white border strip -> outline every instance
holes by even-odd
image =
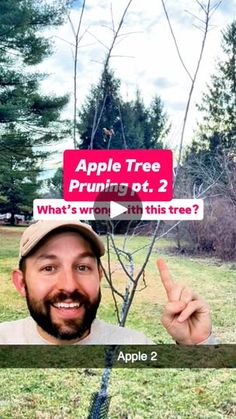
[[[143,202],[142,217],[140,213],[142,211],[137,207],[140,203],[130,202],[123,203],[128,208],[128,212],[122,214],[114,219],[117,220],[138,220],[136,219],[148,220],[202,220],[204,216],[204,207],[202,199],[174,199],[167,202],[159,202],[154,201],[150,202]],[[33,203],[33,219],[38,220],[108,220],[110,212],[110,203],[86,202],[71,202],[60,199],[35,199]],[[117,202],[122,206],[123,202]]]

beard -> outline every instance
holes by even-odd
[[[84,295],[77,291],[71,293],[63,292],[58,293],[52,297],[49,297],[39,301],[35,300],[29,293],[27,286],[25,286],[27,306],[32,317],[39,326],[50,335],[58,339],[66,341],[82,338],[84,334],[90,330],[92,323],[96,317],[97,310],[99,306],[101,298],[101,292],[100,288],[96,299],[93,303]],[[79,302],[84,309],[84,313],[82,317],[74,319],[63,319],[60,323],[52,320],[51,310],[52,304],[65,302],[64,301],[68,299],[72,302]]]

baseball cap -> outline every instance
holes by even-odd
[[[48,234],[59,228],[66,227],[72,228],[80,233],[85,238],[89,241],[93,243],[98,251],[99,256],[104,255],[105,251],[104,245],[101,239],[97,233],[93,230],[89,224],[82,222],[74,220],[70,221],[66,220],[41,220],[29,226],[24,232],[21,238],[20,242],[19,261],[23,257],[27,256],[32,249]]]

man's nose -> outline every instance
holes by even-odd
[[[63,290],[68,292],[72,292],[81,287],[80,286],[78,279],[78,278],[73,270],[69,268],[66,269],[62,270],[58,279],[57,285],[58,289]]]

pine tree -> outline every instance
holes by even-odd
[[[197,139],[195,142],[195,148],[210,150],[212,151],[221,150],[228,154],[235,148],[236,134],[236,21],[234,21],[227,28],[223,35],[222,48],[224,55],[224,59],[218,62],[216,69],[216,73],[211,77],[211,82],[206,93],[203,96],[202,102],[198,108],[203,113],[203,121],[200,125]]]
[[[102,75],[100,80],[97,86],[92,86],[91,90],[79,114],[80,121],[78,127],[81,139],[81,142],[78,147],[82,149],[92,148],[96,149],[115,148],[120,139],[119,129],[120,123],[120,114],[119,112],[121,100],[119,94],[120,82],[114,75],[113,71],[106,70]],[[111,144],[111,138],[113,131],[116,133],[114,140],[113,139]],[[111,135],[105,133],[111,130]]]
[[[2,213],[11,213],[11,224],[14,224],[15,220],[15,214],[22,214],[29,215],[32,210],[32,201],[37,197],[36,192],[40,186],[40,182],[37,177],[40,171],[38,164],[39,157],[36,152],[33,152],[31,145],[31,139],[29,133],[28,135],[15,131],[13,124],[12,127],[8,132],[2,135],[0,141],[1,166],[0,177],[0,188],[2,199],[0,202],[0,208]],[[46,155],[40,152],[40,160]],[[19,142],[21,145],[21,150],[19,150]]]
[[[220,182],[226,186],[229,179],[229,173],[235,170],[236,142],[236,21],[227,27],[223,35],[222,48],[224,55],[224,59],[218,62],[215,74],[212,75],[211,82],[208,86],[208,91],[203,95],[202,102],[198,107],[203,116],[203,120],[200,125],[194,140],[187,152],[186,163],[188,167],[188,172],[191,176],[194,182],[200,184],[208,179],[212,182],[220,176]]]
[[[199,251],[210,252],[225,260],[235,259],[236,251],[235,243],[236,231],[235,217],[236,211],[236,94],[236,20],[226,28],[223,34],[222,50],[224,54],[222,60],[218,62],[215,72],[212,76],[206,92],[203,96],[202,101],[198,107],[203,116],[194,140],[192,144],[187,151],[186,156],[177,187],[177,192],[181,195],[186,193],[205,198],[204,220],[200,222],[189,222],[179,228],[179,237],[183,238]]]
[[[0,157],[2,162],[0,172],[0,212],[12,212],[12,224],[14,220],[14,213],[21,211],[29,211],[32,207],[32,199],[36,196],[40,183],[37,178],[42,165],[42,159],[49,155],[45,151],[45,145],[59,140],[63,134],[59,120],[60,112],[68,101],[66,96],[59,97],[44,95],[39,92],[40,84],[44,76],[32,70],[34,65],[39,63],[52,52],[51,45],[47,38],[42,35],[42,30],[48,27],[58,25],[63,22],[64,10],[63,2],[51,5],[45,1],[27,0],[2,0],[0,4],[0,47],[1,51],[0,58]]]
[[[39,127],[46,128],[51,122],[56,121],[62,108],[67,102],[67,97],[50,97],[39,93],[39,85],[44,75],[29,71],[29,67],[39,63],[51,53],[51,44],[45,37],[41,35],[41,31],[49,26],[58,25],[62,20],[62,14],[64,9],[58,4],[57,6],[50,6],[45,2],[39,2],[35,0],[2,0],[0,4],[0,47],[1,51],[0,58],[0,126],[1,132],[8,127],[7,123],[16,123],[18,128],[27,131],[31,128]],[[37,131],[37,138],[39,138],[39,131]],[[44,134],[40,139],[44,140]],[[47,135],[45,140],[48,141]],[[42,135],[44,131],[40,131]]]
[[[135,100],[126,102],[121,98],[120,91],[121,81],[115,77],[114,72],[110,70],[106,70],[103,74],[97,86],[93,86],[79,114],[79,121],[78,129],[80,134],[81,142],[78,148],[85,149],[89,148],[102,149],[125,149],[123,148],[131,149],[142,148],[146,149],[155,148],[161,148],[163,137],[167,131],[167,117],[163,110],[163,106],[159,97],[156,96],[150,106],[146,107],[139,91],[136,92]]]

